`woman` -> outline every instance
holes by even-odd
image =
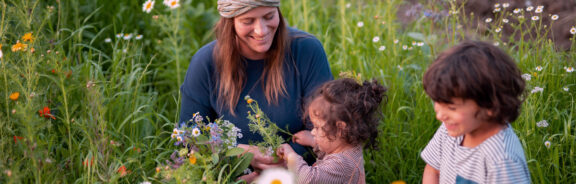
[[[254,160],[251,165],[258,171],[278,164],[273,162],[273,158],[264,156],[253,146],[245,145],[251,142],[258,142],[263,140],[260,136],[249,131],[247,113],[250,110],[243,98],[247,95],[258,101],[261,108],[267,116],[281,128],[287,128],[290,132],[295,133],[305,128],[301,116],[303,101],[304,97],[311,93],[318,85],[333,78],[322,44],[310,34],[292,28],[288,28],[279,9],[280,0],[218,0],[218,11],[222,17],[215,27],[216,40],[202,47],[192,58],[183,84],[181,88],[182,100],[180,118],[180,122],[186,122],[197,112],[212,119],[220,117],[233,123],[242,130],[244,136],[238,140],[239,146],[246,149],[255,154]],[[291,144],[298,154],[303,154],[307,151],[302,146],[292,143]]]

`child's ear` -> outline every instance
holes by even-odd
[[[337,123],[336,121],[337,131],[338,133],[336,134],[340,137],[344,134],[345,130],[345,129],[347,126],[346,122],[342,121],[338,121]]]
[[[340,121],[339,120],[336,124],[337,128],[341,130],[344,130],[347,126],[346,122]]]

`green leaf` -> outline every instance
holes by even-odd
[[[425,41],[425,36],[421,33],[414,32],[410,32],[406,34],[408,35],[408,36],[414,39],[421,41]]]
[[[233,171],[232,178],[235,178],[241,175],[246,168],[248,168],[254,156],[253,154],[248,152],[249,153],[244,154],[234,166]]]
[[[239,155],[244,152],[244,149],[236,147],[235,148],[229,149],[226,153],[225,155],[228,156],[235,156]]]
[[[218,154],[214,153],[216,154],[212,154],[212,160],[213,164],[217,164],[219,160],[219,158]]]

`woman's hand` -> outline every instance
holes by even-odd
[[[300,144],[300,145],[314,147],[315,145],[314,137],[309,130],[302,130],[293,135],[293,142]]]
[[[276,162],[274,162],[274,157],[265,155],[260,152],[257,146],[253,146],[244,144],[239,144],[238,147],[244,149],[246,153],[247,152],[254,154],[254,156],[251,162],[251,166],[256,170],[254,171],[259,171],[264,170],[269,168],[282,167],[284,166],[284,160],[279,160]]]

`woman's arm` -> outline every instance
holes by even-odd
[[[426,164],[423,175],[423,179],[422,183],[425,184],[438,184],[439,182],[439,171],[431,166],[427,164]]]

